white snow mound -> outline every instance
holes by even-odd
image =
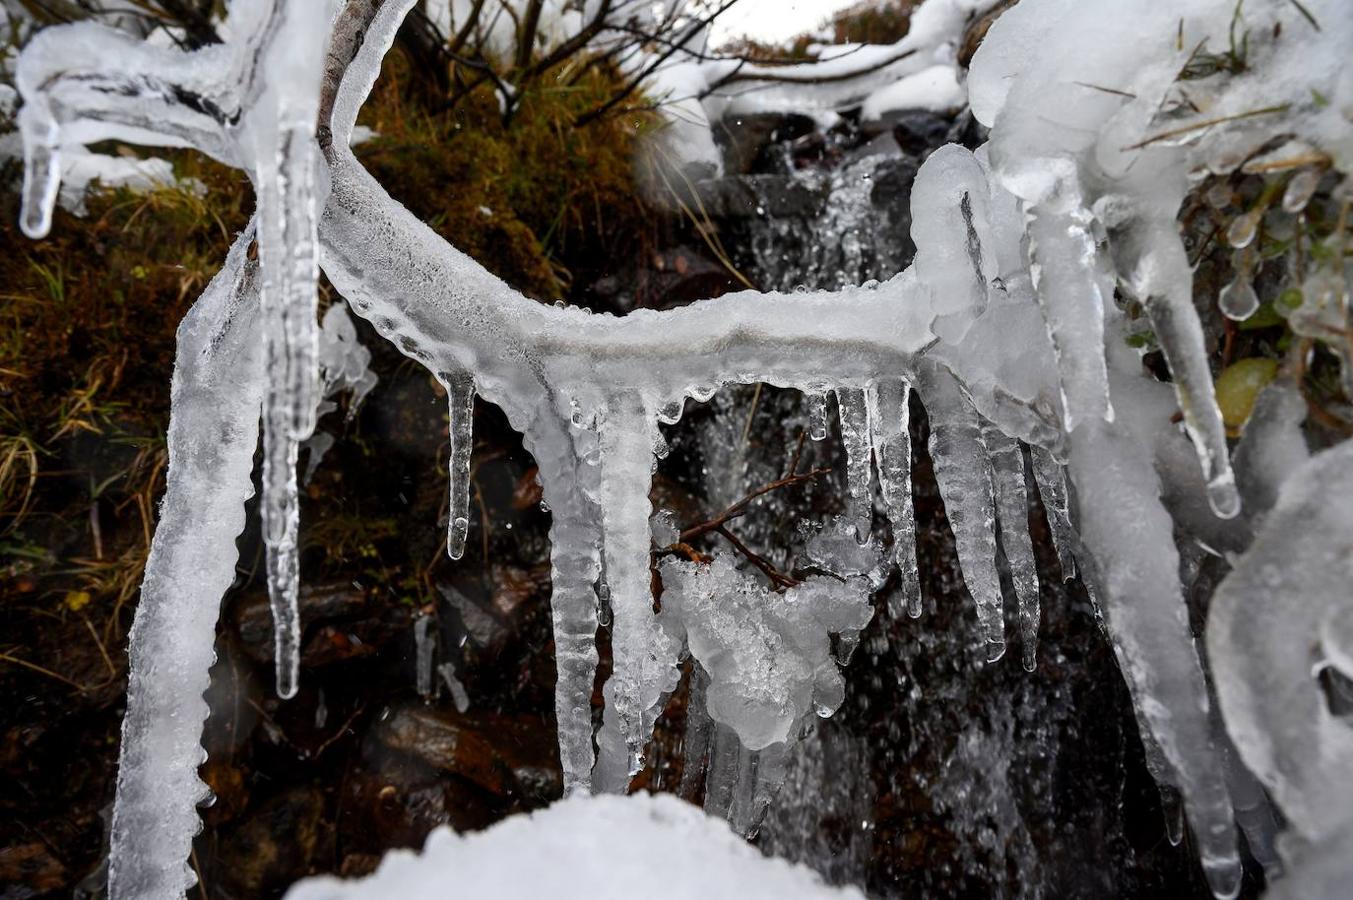
[[[727,896],[744,900],[800,898],[864,898],[856,888],[829,888],[812,869],[763,855],[731,831],[728,824],[669,794],[578,795],[531,814],[514,816],[482,832],[460,835],[444,826],[430,833],[421,856],[410,851],[392,851],[369,878],[347,881],[328,876],[305,879],[287,893],[287,900],[426,900],[450,898],[597,900],[643,897],[652,900],[708,900]]]

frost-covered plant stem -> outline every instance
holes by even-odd
[[[245,256],[254,231],[252,226],[237,239],[225,263],[179,327],[168,438],[167,487],[146,568],[129,651],[132,660],[113,823],[109,890],[115,898],[174,897],[193,881],[186,861],[199,824],[196,806],[208,793],[196,770],[202,760],[201,731],[209,710],[203,696],[214,657],[215,627],[222,595],[235,579],[236,538],[245,526],[245,502],[254,493],[252,474],[265,381],[260,344],[257,267]]]

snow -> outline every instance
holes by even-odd
[[[670,795],[639,794],[628,797],[604,796],[571,798],[532,814],[514,816],[482,832],[460,835],[444,827],[431,832],[421,854],[398,850],[387,856],[376,873],[364,879],[345,882],[328,876],[302,880],[287,893],[288,900],[383,900],[391,897],[418,900],[455,896],[531,900],[549,896],[561,900],[625,900],[639,896],[656,900],[692,900],[735,895],[746,900],[781,900],[785,898],[863,898],[857,889],[828,887],[808,868],[763,856],[721,821]]]
[[[947,64],[938,64],[904,77],[870,94],[863,103],[861,117],[865,123],[884,121],[889,113],[910,110],[924,110],[945,113],[955,112],[966,104],[966,92],[959,82],[957,67]]]

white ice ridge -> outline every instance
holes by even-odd
[[[568,798],[540,812],[514,816],[484,831],[461,836],[444,826],[431,832],[420,854],[405,850],[390,853],[371,877],[346,882],[328,875],[301,881],[286,894],[287,900],[438,900],[449,896],[503,900],[630,900],[641,897],[656,900],[692,900],[736,895],[747,900],[782,900],[786,898],[853,900],[864,897],[857,889],[828,887],[811,868],[764,856],[729,828],[728,824],[671,795],[642,793],[627,797],[604,796]]]
[[[1215,893],[1230,896],[1241,873],[1220,754],[1212,743],[1208,693],[1182,601],[1170,512],[1243,546],[1237,498],[1174,215],[1192,170],[1225,165],[1275,128],[1302,133],[1349,171],[1353,82],[1335,61],[1353,46],[1353,24],[1334,0],[1277,5],[1250,44],[1252,75],[1189,82],[1192,108],[1169,105],[1183,54],[1205,36],[1224,45],[1235,6],[1231,0],[1193,0],[1166,10],[1151,0],[1125,0],[1111,10],[1066,0],[1025,0],[999,19],[975,59],[968,84],[977,116],[993,126],[991,145],[975,154],[950,145],[922,165],[911,195],[916,264],[888,281],[831,292],[745,293],[619,318],[533,303],[445,242],[385,193],[348,150],[353,125],[412,0],[348,0],[331,21],[325,3],[235,0],[228,43],[189,54],[145,46],[91,24],[43,31],[18,63],[26,162],[23,226],[36,236],[49,226],[62,146],[108,139],[197,148],[252,174],[258,194],[259,274],[243,262],[254,231],[245,234],[181,332],[170,440],[173,467],[131,643],[132,675],[111,861],[114,898],[182,895],[199,791],[195,773],[212,629],[243,519],[255,402],[264,408],[264,510],[281,694],[296,690],[296,444],[311,428],[320,382],[314,371],[314,257],[353,310],[449,388],[453,448],[449,553],[461,547],[473,396],[500,406],[537,461],[551,526],[560,754],[567,792],[626,787],[674,676],[679,641],[651,611],[648,498],[658,422],[678,419],[685,397],[707,397],[724,384],[760,382],[838,397],[851,453],[851,520],[856,540],[867,537],[867,456],[874,457],[907,591],[914,578],[905,384],[913,386],[932,417],[932,455],[991,658],[1006,645],[993,525],[1000,515],[1002,547],[1013,568],[1026,654],[1036,618],[1010,440],[1027,442],[1067,571],[1072,493],[1088,573],[1099,592],[1122,666],[1164,777],[1179,786]],[[1173,386],[1155,382],[1125,345],[1115,289],[1143,302],[1176,378]],[[599,584],[602,576],[614,615],[615,662],[595,761],[591,710]],[[805,640],[802,659],[825,709],[833,706],[814,638]],[[731,641],[700,612],[681,622],[687,643]],[[1333,666],[1348,655],[1342,618],[1320,631]],[[236,342],[246,322],[262,336],[262,360]],[[750,645],[789,626],[745,620]],[[1281,106],[1253,115],[1258,90]],[[1169,422],[1179,409],[1196,452]],[[778,735],[779,714],[752,739]],[[852,622],[817,623],[825,631],[850,632]],[[1070,460],[1070,493],[1057,463]]]

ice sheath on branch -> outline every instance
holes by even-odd
[[[235,579],[236,538],[245,525],[244,503],[253,495],[252,471],[265,383],[258,304],[258,269],[246,256],[255,231],[252,224],[234,243],[223,267],[181,323],[171,393],[167,482],[130,639],[131,666],[113,825],[108,889],[113,897],[175,897],[194,881],[186,860],[199,825],[196,805],[209,794],[196,771],[203,757],[200,732],[209,711],[203,697],[214,658],[215,630],[222,595]]]
[[[315,258],[352,308],[449,387],[454,448],[448,551],[460,548],[469,407],[475,394],[501,407],[536,459],[550,509],[560,751],[567,791],[622,787],[641,752],[675,655],[647,600],[646,494],[656,413],[731,383],[760,382],[844,398],[856,536],[866,529],[868,458],[877,460],[897,560],[909,582],[914,564],[904,383],[914,385],[932,417],[935,462],[991,657],[1004,651],[1004,622],[992,529],[997,514],[1017,520],[1010,438],[1034,444],[1035,475],[1062,535],[1069,538],[1056,460],[1069,458],[1076,504],[1125,673],[1146,723],[1181,788],[1215,893],[1231,894],[1239,872],[1226,790],[1209,736],[1208,700],[1174,571],[1171,523],[1159,495],[1189,490],[1169,418],[1178,405],[1216,512],[1235,514],[1235,491],[1173,219],[1188,169],[1215,154],[1217,137],[1253,139],[1261,126],[1240,117],[1234,130],[1170,121],[1197,143],[1154,147],[1150,130],[1179,70],[1178,11],[1135,0],[1112,12],[1067,0],[1025,0],[998,20],[974,61],[970,82],[974,112],[994,130],[985,154],[947,146],[921,166],[911,196],[916,265],[886,282],[832,292],[728,295],[666,312],[642,310],[620,319],[535,304],[450,246],[387,195],[347,149],[352,127],[412,0],[349,0],[332,20],[326,3],[235,0],[230,43],[189,54],[146,46],[88,24],[46,31],[24,52],[18,68],[26,158],[24,228],[36,236],[48,228],[63,145],[109,139],[194,147],[253,175],[260,203],[255,231],[242,238],[182,331],[170,438],[172,475],[133,633],[132,676],[112,857],[114,897],[181,895],[199,790],[194,781],[212,630],[242,517],[256,409],[264,408],[264,523],[276,624],[280,694],[297,688],[295,443],[312,427]],[[1314,106],[1302,78],[1282,121],[1324,137],[1342,170],[1353,161],[1340,111],[1353,99],[1328,74]],[[1136,296],[1150,314],[1177,383],[1157,385],[1125,350],[1111,299],[1117,287]],[[601,761],[594,769],[591,698],[596,666],[597,585],[604,572],[615,617],[618,669],[606,686]],[[1224,33],[1233,3],[1191,0],[1184,7],[1186,35]],[[1306,7],[1326,24],[1311,46],[1348,49],[1350,27],[1329,0]],[[1332,660],[1346,659],[1345,622],[1333,617],[1320,633]],[[1216,87],[1216,110],[1240,114],[1251,98]],[[1265,63],[1291,75],[1293,52],[1282,44]],[[1016,521],[1005,553],[1027,562]],[[258,275],[243,261],[254,235],[260,242]],[[1277,14],[1292,33],[1300,14],[1288,8]],[[1125,42],[1115,28],[1153,39]],[[256,358],[245,329],[263,342]]]

